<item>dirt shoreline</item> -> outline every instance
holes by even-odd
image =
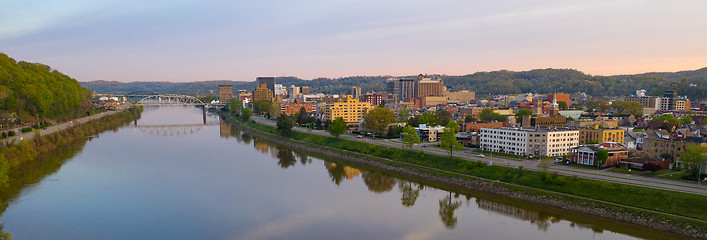
[[[664,218],[656,219],[653,214],[646,214],[640,210],[629,210],[621,207],[593,202],[584,202],[580,203],[561,199],[557,196],[539,195],[520,190],[513,190],[501,184],[488,180],[464,178],[457,178],[426,173],[414,168],[389,165],[378,161],[371,161],[347,154],[328,150],[328,147],[313,147],[311,143],[301,144],[294,143],[281,137],[274,137],[246,126],[220,112],[221,118],[240,130],[291,149],[310,152],[323,156],[336,158],[343,161],[372,168],[421,179],[471,191],[481,191],[524,201],[606,218],[647,227],[654,229],[675,233],[699,239],[707,239],[707,229],[688,225],[679,226],[674,222]]]

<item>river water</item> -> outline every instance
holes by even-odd
[[[67,146],[27,167],[33,171],[27,179],[18,180],[10,194],[3,198],[6,208],[3,214],[4,230],[13,234],[15,239],[574,239],[680,239],[680,236],[599,218],[479,193],[436,188],[433,183],[423,183],[373,170],[348,166],[333,159],[324,160],[301,152],[295,152],[245,134],[225,124],[220,124],[218,117],[211,114],[204,120],[200,109],[184,106],[146,106],[141,119],[116,131],[105,132],[85,142]]]

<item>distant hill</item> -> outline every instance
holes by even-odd
[[[663,90],[672,89],[678,90],[678,95],[685,95],[694,100],[707,98],[707,67],[699,70],[670,73],[649,73],[630,75],[602,76],[594,76],[572,69],[538,69],[527,71],[513,71],[503,70],[488,72],[480,72],[459,76],[444,75],[443,79],[447,88],[454,91],[461,90],[470,90],[482,94],[509,94],[529,92],[542,94],[555,92],[576,93],[581,92],[595,96],[617,96],[630,95],[634,90],[645,89],[656,95],[662,95]],[[222,83],[229,83],[236,89],[244,89],[251,90],[255,88],[255,82],[211,81],[180,83],[156,82],[140,82],[124,83],[105,81],[81,82],[84,87],[100,93],[126,93],[136,91],[151,91],[167,93],[193,93],[204,94],[210,91],[217,92],[217,86]],[[384,81],[390,76],[355,76],[335,79],[321,78],[306,80],[294,77],[276,77],[276,82],[285,85],[310,86],[312,92],[333,93],[346,93],[351,86],[361,86],[364,92],[373,90],[378,91],[384,91]]]

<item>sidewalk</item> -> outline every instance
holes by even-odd
[[[77,119],[67,122],[51,126],[44,129],[36,130],[30,132],[24,133],[19,132],[21,131],[15,131],[18,135],[4,139],[0,140],[1,144],[5,144],[13,142],[19,142],[26,139],[33,139],[36,134],[38,130],[40,135],[45,135],[60,131],[75,125],[80,124],[87,122],[91,120],[97,119],[114,114],[123,110],[117,110],[115,111],[110,111],[104,112],[89,116]]]

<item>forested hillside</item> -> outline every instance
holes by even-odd
[[[91,91],[83,87],[75,80],[70,77],[50,68],[49,66],[37,63],[19,62],[0,52],[0,123],[4,127],[10,124],[15,124],[39,121],[54,118],[66,117],[83,113],[90,107]]]
[[[450,90],[467,90],[474,91],[480,94],[511,94],[528,92],[541,94],[556,92],[574,93],[581,92],[595,96],[617,96],[630,95],[634,90],[645,89],[655,95],[661,96],[663,91],[668,89],[677,90],[679,95],[687,95],[690,99],[698,100],[707,98],[707,67],[699,70],[670,73],[651,73],[632,75],[608,76],[594,76],[570,69],[539,69],[519,72],[505,70],[486,72],[479,72],[472,74],[460,76],[443,76],[445,84]],[[142,91],[166,93],[208,93],[210,89],[216,93],[218,84],[223,83],[231,84],[236,89],[244,89],[251,90],[256,87],[254,82],[216,81],[181,83],[143,82],[125,83],[102,81],[82,83],[85,87],[101,93],[108,93]],[[285,85],[310,86],[312,92],[333,93],[346,93],[351,86],[361,86],[363,92],[384,90],[384,83],[388,76],[356,76],[332,79],[326,78],[319,78],[311,80],[304,80],[294,77],[277,77],[276,82]]]

